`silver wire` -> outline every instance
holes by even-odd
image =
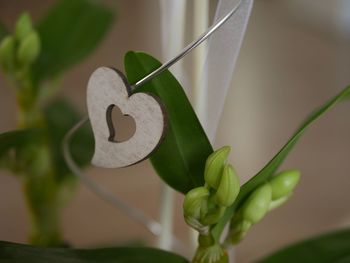
[[[189,53],[204,41],[210,36],[226,22],[232,15],[236,13],[241,4],[242,0],[240,0],[232,10],[226,15],[216,23],[214,24],[205,32],[195,40],[186,46],[178,55],[164,63],[164,64],[144,77],[133,85],[131,85],[131,88],[134,89],[140,86],[154,78],[170,67]]]
[[[122,210],[128,216],[146,227],[150,232],[156,236],[158,236],[161,232],[162,227],[159,222],[155,221],[139,210],[128,204],[113,194],[98,185],[83,173],[81,169],[77,166],[70,153],[69,144],[74,134],[85,124],[89,121],[88,116],[85,116],[67,132],[63,140],[63,152],[64,158],[72,172],[93,192],[118,209]],[[230,12],[212,26],[198,38],[186,46],[178,55],[166,62],[161,66],[131,86],[134,89],[144,84],[160,74],[185,56],[209,37],[218,29],[232,16],[236,13],[242,2],[242,0],[240,0]],[[174,241],[178,241],[175,237]]]

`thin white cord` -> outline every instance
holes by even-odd
[[[203,43],[201,47],[200,45],[193,53],[193,66],[192,70],[193,72],[192,85],[192,89],[193,107],[198,117],[203,115],[203,113],[198,113],[200,102],[199,100],[204,97],[199,95],[203,91],[200,82],[200,76],[204,65],[207,52],[207,43]],[[197,37],[208,27],[209,23],[209,0],[193,0],[193,37]],[[189,228],[189,246],[191,251],[195,250],[198,244],[198,232],[192,228]]]
[[[160,8],[160,15],[162,47],[162,60],[165,61],[172,58],[182,48],[184,44],[186,24],[186,18],[187,0],[159,0]],[[174,247],[173,236],[174,226],[175,194],[175,190],[164,182],[162,182],[159,201],[159,222],[162,227],[162,231],[156,241],[156,245],[158,248],[171,251]],[[171,71],[182,84],[184,77],[184,72],[183,61],[179,60],[173,67]]]
[[[79,167],[76,164],[72,157],[69,149],[69,145],[72,138],[75,132],[88,122],[89,118],[86,116],[78,122],[65,136],[63,140],[63,154],[66,161],[68,165],[72,171],[90,190],[115,207],[121,210],[131,218],[143,225],[153,234],[157,236],[161,233],[161,225],[156,221],[152,219],[140,210],[135,208],[118,197],[110,192],[101,187],[83,173]]]
[[[132,206],[99,185],[83,173],[81,169],[77,166],[71,155],[69,145],[76,131],[80,129],[83,125],[88,123],[89,119],[88,116],[85,116],[68,131],[63,140],[62,146],[63,150],[63,154],[68,166],[84,185],[102,199],[109,203],[113,206],[120,210],[130,217],[144,226],[155,236],[159,236],[162,230],[161,224],[148,216],[140,210]],[[184,246],[180,239],[179,239],[174,235],[172,235],[173,241],[175,246],[183,250]]]

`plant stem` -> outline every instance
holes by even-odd
[[[24,183],[24,191],[28,207],[30,214],[31,224],[29,238],[29,243],[34,245],[47,246],[57,246],[62,244],[62,241],[60,233],[59,218],[59,211],[60,209],[57,202],[57,195],[53,186],[52,188],[53,183],[49,175],[45,175],[37,178],[25,178]]]
[[[22,176],[23,189],[30,216],[30,228],[29,243],[34,245],[47,246],[57,246],[62,244],[60,232],[59,220],[60,204],[59,185],[55,177],[54,169],[47,138],[45,137],[38,142],[29,145],[19,151],[17,155],[19,171]],[[27,70],[22,70],[16,74],[16,95],[18,107],[18,128],[37,128],[41,129],[45,128],[45,122],[42,110],[38,105],[36,93],[30,77],[30,72]]]

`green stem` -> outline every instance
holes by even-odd
[[[59,215],[60,209],[57,203],[57,195],[54,188],[53,189],[50,176],[45,176],[38,178],[30,178],[24,182],[24,191],[28,207],[30,214],[31,224],[29,238],[29,243],[34,245],[45,246],[58,246],[62,244],[62,239],[60,234]]]
[[[60,234],[59,215],[61,207],[60,192],[60,185],[56,182],[54,174],[48,146],[43,142],[40,144],[26,147],[21,153],[21,161],[25,160],[23,164],[22,172],[23,184],[23,189],[30,216],[30,221],[31,225],[30,230],[29,243],[34,245],[47,246],[57,246],[62,244],[62,240]]]
[[[60,184],[56,181],[52,159],[47,138],[44,138],[40,143],[29,145],[18,153],[19,169],[23,179],[23,189],[30,216],[30,228],[29,243],[34,245],[47,246],[57,246],[63,244],[60,232],[59,217],[61,207],[60,192]],[[30,72],[25,70],[17,73],[16,93],[18,108],[18,128],[45,128],[45,120],[41,109],[38,104],[37,97],[30,78]]]

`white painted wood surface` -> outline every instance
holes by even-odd
[[[93,165],[106,168],[116,168],[128,166],[139,162],[148,157],[160,144],[164,135],[166,120],[165,112],[159,101],[155,96],[145,93],[136,93],[131,95],[130,87],[122,73],[111,68],[105,67],[99,67],[91,76],[88,83],[87,94],[87,99],[88,111],[95,139],[95,152],[92,161]],[[118,131],[118,127],[114,127],[112,122],[111,115],[114,106],[119,107],[122,113],[133,118],[136,125],[136,129],[132,137],[126,141],[118,142],[114,140],[114,134]]]

